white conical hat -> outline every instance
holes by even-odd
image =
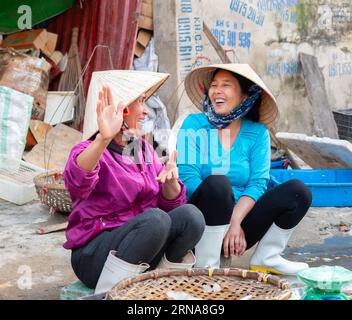
[[[164,83],[169,76],[167,73],[162,73],[145,71],[127,70],[111,70],[105,71],[93,72],[88,92],[87,102],[85,112],[83,131],[83,140],[88,139],[98,131],[97,116],[96,109],[99,97],[99,92],[105,84],[110,86],[115,105],[115,107],[120,100],[126,106],[127,106],[136,100],[143,94],[145,94],[147,99]]]
[[[214,71],[218,69],[226,70],[242,76],[250,80],[263,89],[261,106],[259,112],[259,120],[270,128],[279,116],[279,109],[275,98],[259,76],[257,74],[248,64],[215,64],[195,69],[188,74],[185,80],[185,89],[190,99],[199,110],[203,111],[204,88],[208,90],[213,77]]]

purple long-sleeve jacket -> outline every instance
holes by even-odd
[[[80,143],[72,149],[64,171],[64,177],[65,185],[71,196],[73,209],[68,219],[68,226],[66,232],[67,241],[62,245],[67,249],[77,248],[83,246],[103,230],[119,227],[136,216],[151,208],[159,208],[165,211],[170,211],[186,202],[185,187],[179,179],[181,191],[177,198],[170,200],[164,198],[161,191],[162,185],[155,179],[164,168],[152,146],[146,142],[144,158],[140,147],[138,153],[140,161],[139,168],[132,157],[126,157],[114,151],[115,160],[107,148],[101,157],[97,166],[93,171],[88,171],[79,167],[76,161],[77,156],[92,142],[88,140]]]

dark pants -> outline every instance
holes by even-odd
[[[291,180],[278,186],[267,192],[257,201],[252,209],[241,223],[241,226],[245,234],[248,249],[257,243],[264,235],[273,223],[283,229],[290,229],[296,226],[306,214],[311,204],[312,197],[309,189],[300,180]],[[207,225],[213,226],[229,224],[235,203],[235,201],[230,182],[226,176],[218,175],[213,175],[206,178],[190,197],[189,203],[193,204],[201,210],[204,216]]]
[[[120,227],[110,231],[104,231],[83,247],[77,249],[73,249],[71,258],[72,268],[79,279],[89,288],[95,288],[101,272],[110,251],[115,249],[117,257],[132,264],[147,263],[154,269],[165,253],[168,260],[172,262],[180,262],[187,252],[195,246],[200,239],[204,230],[205,224],[204,218],[201,212],[194,206],[190,204],[186,204],[167,213],[158,208],[150,209],[143,213],[137,216]]]

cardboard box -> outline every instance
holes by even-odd
[[[149,17],[142,15],[140,15],[138,23],[139,28],[143,29],[152,30],[153,30],[153,19]]]
[[[136,45],[134,54],[139,58],[143,53],[145,49],[142,45],[137,42]]]
[[[29,49],[34,48],[32,49],[40,50],[48,56],[50,56],[55,50],[57,42],[58,36],[57,34],[45,31],[47,29],[34,29],[27,31],[23,32],[19,32],[12,34],[5,38],[2,44],[3,47],[11,47],[17,49]]]
[[[137,38],[137,42],[143,46],[145,48],[147,47],[150,40],[152,36],[152,32],[148,30],[146,30],[140,29]]]
[[[52,55],[55,50],[57,42],[58,36],[57,34],[49,32],[47,32],[47,41],[44,48],[41,48],[44,53],[50,56]]]
[[[39,120],[30,120],[29,130],[28,131],[32,133],[34,140],[35,138],[36,143],[44,142],[45,141],[45,137],[49,130],[50,131],[53,127],[49,124]]]
[[[63,57],[63,54],[59,51],[54,51],[50,57],[51,61],[52,60],[57,66]]]
[[[146,3],[142,3],[141,12],[141,14],[145,16],[150,17],[152,18],[153,16],[153,8],[152,4]]]
[[[16,49],[28,49],[33,48],[38,50],[44,48],[47,42],[47,31],[44,29],[32,29],[32,30],[21,32],[11,34],[4,39],[2,43],[2,47],[12,47]]]
[[[73,91],[48,91],[46,108],[45,111],[44,122],[51,125],[55,125],[59,123],[63,123],[72,121],[74,117],[74,110],[77,106],[78,100],[78,96],[75,95]]]

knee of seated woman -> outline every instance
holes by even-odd
[[[165,230],[168,233],[171,227],[171,219],[169,215],[164,211],[158,208],[153,208],[143,213],[145,219],[151,229],[161,230]]]
[[[312,201],[312,194],[309,188],[301,181],[297,179],[294,179],[287,181],[285,184],[288,189],[293,193],[294,193],[295,197],[300,199],[306,202],[310,205]]]
[[[180,207],[179,207],[177,211],[177,215],[183,220],[187,222],[192,228],[197,229],[201,229],[203,232],[205,225],[205,221],[204,217],[202,213],[195,205],[191,204],[185,204]]]
[[[230,195],[232,192],[231,184],[227,176],[223,175],[211,175],[204,179],[203,182],[204,188],[208,193],[212,195],[212,197],[221,197]]]

